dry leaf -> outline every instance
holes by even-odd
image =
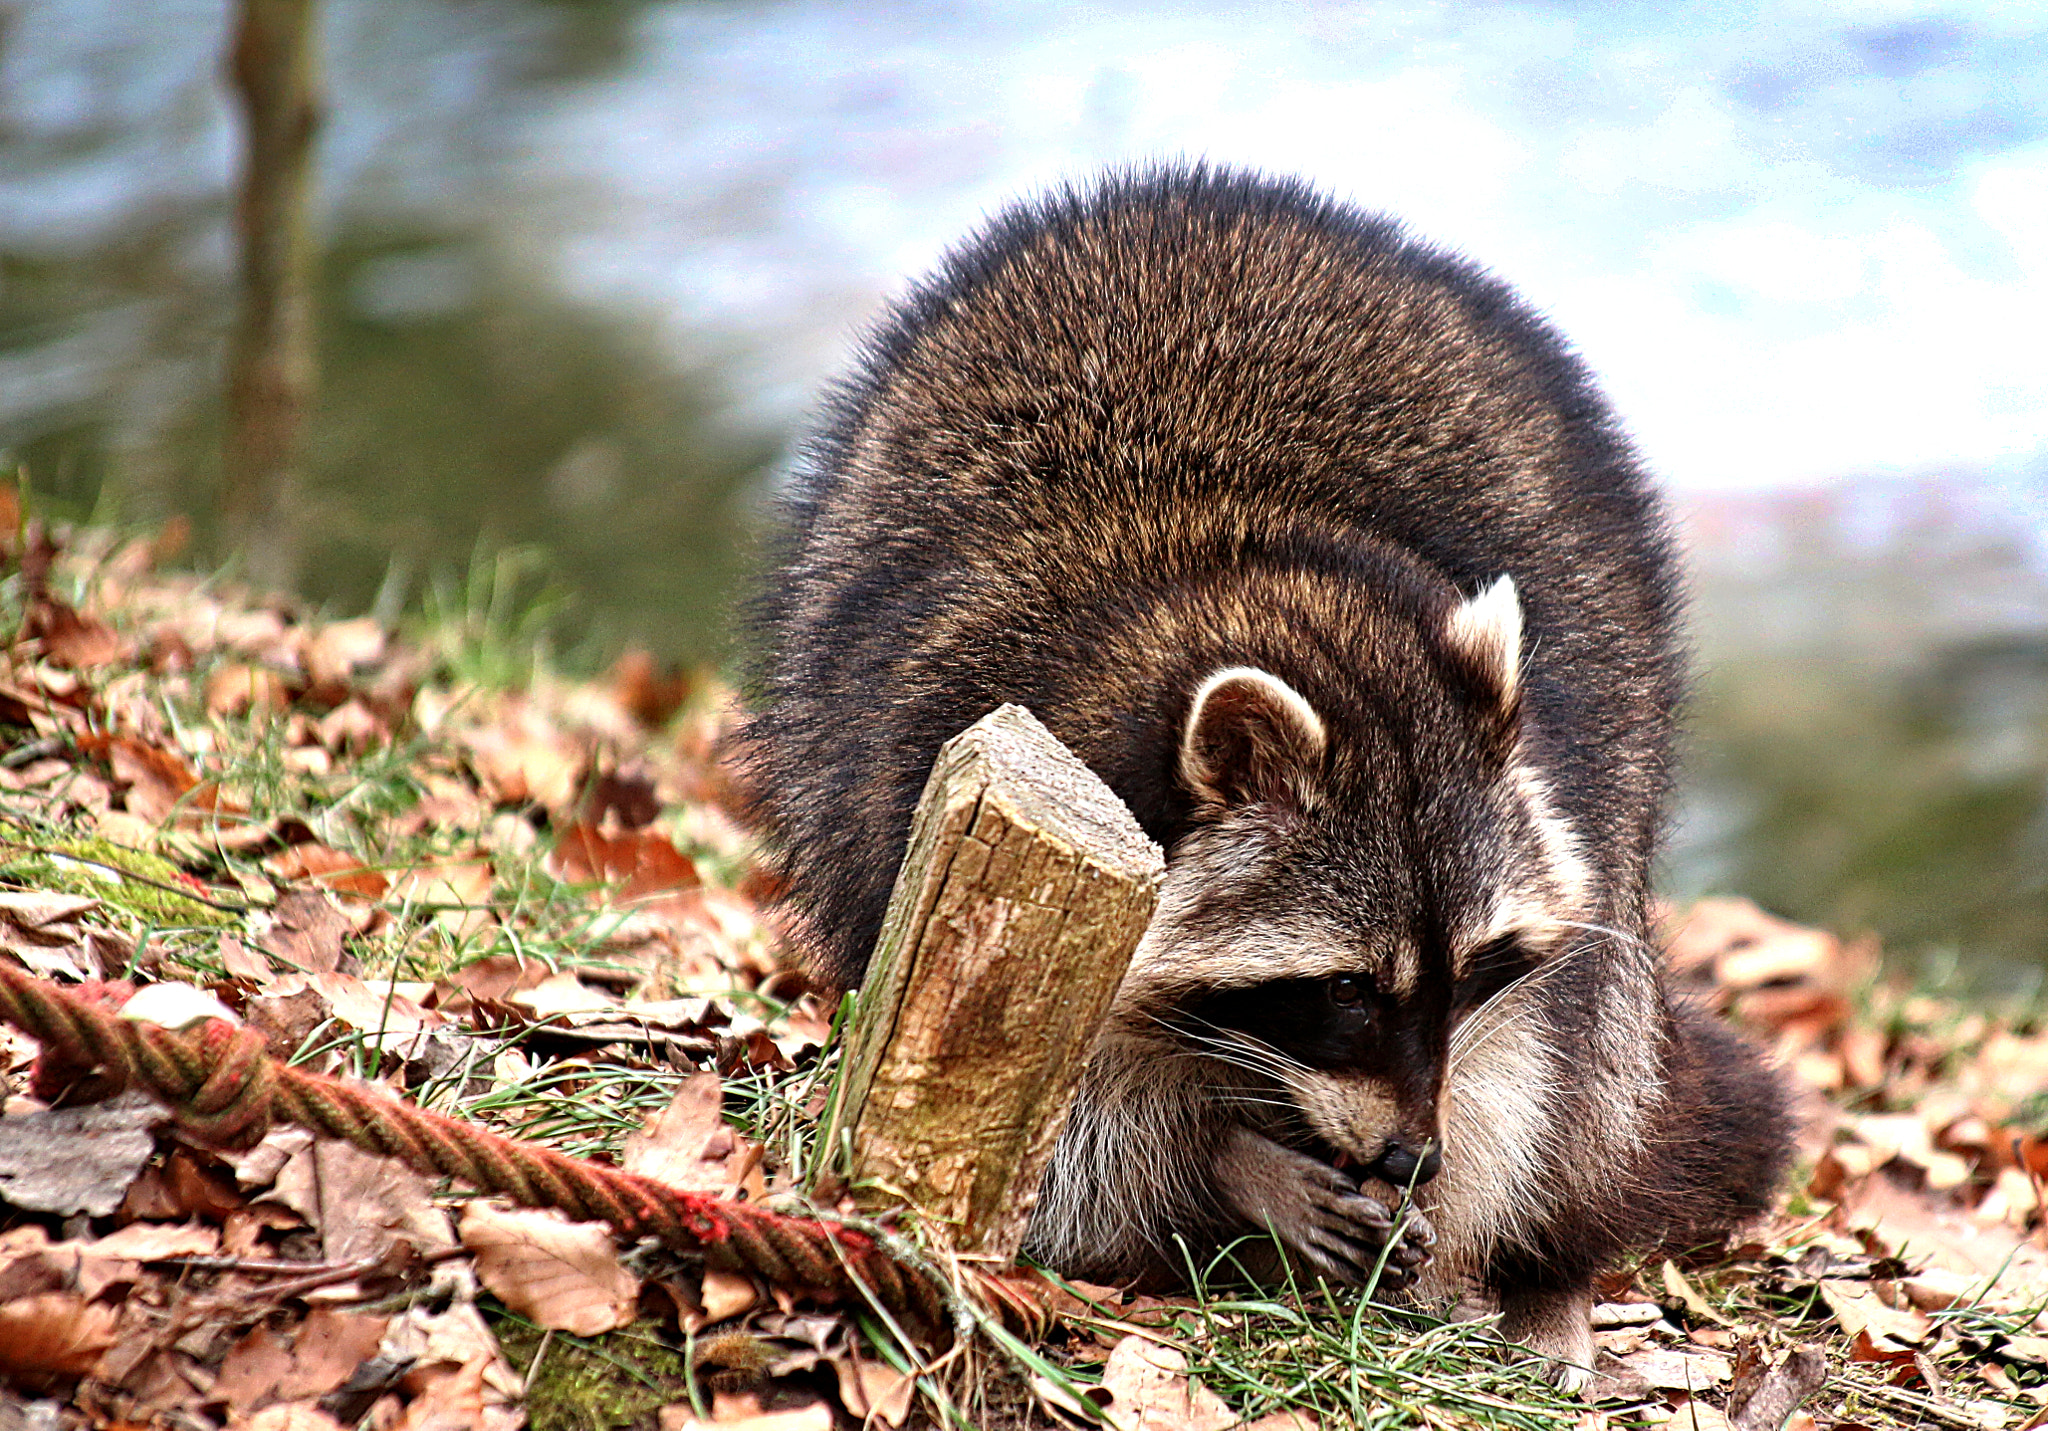
[[[23,634],[40,642],[44,658],[56,666],[77,671],[104,666],[125,660],[131,653],[130,644],[99,619],[81,613],[64,603],[46,596],[34,602],[27,614]]]
[[[359,700],[351,699],[336,707],[316,723],[316,732],[321,746],[330,751],[354,754],[369,751],[387,740],[390,735],[389,727],[371,708]]]
[[[291,693],[283,677],[274,670],[250,664],[235,663],[217,666],[207,676],[203,690],[205,709],[214,716],[238,717],[252,711],[276,712],[291,705]]]
[[[154,1130],[170,1120],[162,1105],[145,1093],[129,1092],[108,1100],[78,1107],[25,1113],[0,1119],[0,1198],[18,1208],[69,1216],[81,1213],[104,1217],[117,1209],[155,1148]]]
[[[623,900],[641,900],[664,894],[696,889],[702,882],[693,861],[660,834],[643,830],[606,834],[590,824],[580,822],[564,828],[546,865],[550,873],[567,883],[617,885],[616,896]]]
[[[453,1304],[443,1313],[430,1313],[416,1306],[393,1320],[382,1345],[382,1354],[390,1359],[418,1366],[444,1365],[452,1367],[483,1364],[486,1407],[515,1401],[524,1394],[523,1380],[504,1359],[496,1339],[472,1301]]]
[[[1668,1431],[1731,1431],[1730,1424],[1720,1410],[1692,1398],[1678,1407],[1668,1426]]]
[[[236,1425],[236,1431],[346,1431],[333,1417],[315,1405],[303,1403],[286,1403],[266,1407]]]
[[[425,1047],[433,1030],[444,1027],[447,1021],[438,1013],[425,1009],[391,983],[370,984],[351,974],[326,973],[318,974],[286,974],[270,982],[267,998],[290,999],[309,989],[316,991],[330,1014],[358,1032],[368,1044],[403,1058],[416,1057]]]
[[[891,1428],[901,1427],[908,1414],[917,1385],[913,1375],[850,1352],[846,1355],[830,1360],[838,1381],[841,1402],[850,1415],[862,1418],[870,1425],[875,1417]]]
[[[1214,1392],[1187,1377],[1187,1358],[1180,1351],[1133,1334],[1120,1340],[1111,1352],[1100,1383],[1113,1397],[1104,1414],[1119,1431],[1221,1431],[1238,1426],[1240,1420]]]
[[[482,1357],[457,1365],[438,1365],[413,1369],[403,1381],[414,1397],[391,1431],[489,1431],[486,1383],[491,1363]]]
[[[19,1299],[0,1306],[0,1371],[16,1377],[73,1376],[92,1374],[104,1352],[114,1344],[118,1313],[117,1308],[87,1301],[73,1292],[49,1292]]]
[[[739,1274],[716,1269],[707,1269],[702,1276],[698,1294],[702,1310],[685,1314],[682,1320],[683,1329],[692,1334],[750,1311],[760,1303],[760,1289],[752,1279]]]
[[[627,1012],[610,994],[586,984],[573,973],[565,971],[547,977],[520,991],[507,996],[505,1001],[528,1009],[539,1019],[570,1013],[611,1012],[623,1016]]]
[[[1746,1343],[1738,1359],[1727,1399],[1727,1416],[1734,1431],[1777,1431],[1790,1415],[1823,1384],[1827,1357],[1816,1347],[1795,1348],[1774,1365],[1767,1363],[1757,1343]]]
[[[240,1022],[232,1012],[214,996],[185,981],[166,980],[144,986],[121,1004],[120,1015],[126,1019],[151,1023],[170,1029],[183,1029],[215,1019],[232,1024]]]
[[[623,1167],[683,1190],[729,1196],[741,1188],[757,1201],[767,1193],[760,1171],[761,1147],[746,1139],[722,1119],[722,1084],[716,1073],[698,1073],[684,1080],[666,1109],[651,1117],[641,1131],[629,1136],[622,1151]]]
[[[210,1393],[214,1400],[227,1406],[231,1416],[238,1417],[270,1401],[278,1384],[292,1369],[293,1359],[290,1347],[282,1337],[267,1326],[258,1325],[230,1349],[222,1361]]]
[[[1711,1351],[1648,1347],[1621,1358],[1621,1365],[1646,1385],[1655,1389],[1691,1393],[1708,1389],[1727,1381],[1733,1372],[1729,1358]]]
[[[551,810],[565,810],[574,799],[584,759],[582,752],[546,719],[515,705],[498,724],[466,731],[459,737],[482,784],[496,803],[507,805],[538,804]]]
[[[468,1206],[461,1220],[461,1241],[475,1254],[478,1279],[503,1302],[544,1328],[589,1336],[630,1324],[635,1314],[641,1281],[623,1268],[608,1230],[599,1223],[570,1223],[557,1212],[525,1209],[506,1210],[479,1201]]]
[[[692,683],[688,677],[673,668],[658,674],[653,656],[643,648],[633,647],[626,650],[615,663],[609,677],[614,700],[648,728],[664,727],[687,700]]]
[[[1871,1291],[1857,1289],[1837,1279],[1825,1279],[1818,1284],[1820,1295],[1844,1333],[1851,1337],[1866,1336],[1873,1347],[1880,1354],[1909,1353],[1929,1340],[1933,1329],[1927,1317],[1909,1308],[1901,1310],[1888,1307]]]
[[[458,938],[470,937],[491,926],[494,917],[488,907],[494,879],[494,868],[488,861],[474,860],[419,866],[392,874],[390,898],[403,903],[448,906],[435,914],[435,921]]]
[[[663,1408],[658,1417],[659,1431],[728,1431],[833,1431],[836,1423],[830,1408],[820,1401],[801,1408],[772,1412],[761,1412],[757,1398],[747,1393],[717,1393],[714,1397],[714,1410],[711,1422],[697,1420],[687,1403]]]
[[[291,965],[314,974],[330,974],[339,970],[343,956],[343,939],[353,931],[353,921],[328,896],[314,889],[289,889],[279,896],[262,943],[267,951]]]
[[[429,1251],[456,1246],[446,1212],[434,1205],[430,1181],[397,1160],[365,1152],[338,1140],[321,1138],[288,1159],[277,1174],[269,1199],[297,1213],[320,1234],[325,1258],[338,1262],[383,1260],[400,1240]]]
[[[383,658],[387,642],[386,633],[374,617],[363,617],[324,625],[307,640],[303,655],[308,677],[317,686],[345,687],[357,670],[374,664]]]
[[[332,889],[370,899],[382,898],[391,885],[385,875],[364,865],[357,857],[316,842],[308,842],[288,847],[263,861],[264,868],[282,881],[310,881]],[[305,895],[305,891],[289,891],[287,897]]]
[[[1723,1327],[1731,1325],[1727,1318],[1718,1313],[1687,1280],[1672,1261],[1666,1259],[1661,1270],[1661,1279],[1666,1292],[1680,1301],[1694,1317]]]

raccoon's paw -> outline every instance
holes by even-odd
[[[1254,1226],[1269,1229],[1291,1255],[1312,1272],[1344,1284],[1362,1285],[1372,1281],[1377,1268],[1380,1285],[1390,1290],[1410,1284],[1430,1261],[1436,1236],[1426,1217],[1411,1207],[1397,1214],[1388,1203],[1398,1203],[1398,1193],[1387,1187],[1387,1202],[1365,1192],[1352,1176],[1309,1155],[1282,1146],[1242,1126],[1232,1132],[1216,1161],[1219,1189],[1233,1210]]]

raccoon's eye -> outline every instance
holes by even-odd
[[[1364,1006],[1367,994],[1364,981],[1352,975],[1338,975],[1329,979],[1327,985],[1328,996],[1332,1004],[1339,1008],[1356,1009]]]

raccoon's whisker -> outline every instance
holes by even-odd
[[[1579,921],[1559,921],[1566,927],[1604,935],[1641,950],[1650,951],[1652,946],[1640,936],[1606,926]]]
[[[1252,1071],[1269,1073],[1284,1080],[1308,1071],[1307,1067],[1272,1045],[1236,1029],[1231,1029],[1183,1013],[1174,1018],[1152,1015],[1154,1021],[1203,1051],[1203,1055],[1214,1057]]]
[[[1575,945],[1553,958],[1535,966],[1508,983],[1467,1016],[1453,1035],[1447,1059],[1449,1070],[1454,1071],[1463,1058],[1514,1024],[1512,1018],[1489,1019],[1503,1002],[1517,991],[1568,966],[1574,959],[1591,952],[1598,946],[1588,940]],[[1597,927],[1575,924],[1570,927],[1593,929]]]

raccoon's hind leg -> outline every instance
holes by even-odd
[[[1380,1269],[1380,1284],[1391,1290],[1411,1282],[1429,1261],[1436,1237],[1426,1218],[1412,1207],[1398,1220],[1388,1203],[1366,1193],[1352,1176],[1308,1154],[1287,1148],[1240,1124],[1227,1132],[1216,1156],[1217,1191],[1228,1208],[1253,1227],[1271,1231],[1289,1255],[1314,1273],[1347,1285],[1364,1285]]]
[[[1590,1279],[1561,1286],[1519,1287],[1500,1291],[1501,1320],[1499,1330],[1503,1340],[1525,1346],[1548,1360],[1547,1374],[1552,1383],[1568,1393],[1576,1393],[1590,1381],[1596,1349],[1590,1322],[1595,1293]]]

